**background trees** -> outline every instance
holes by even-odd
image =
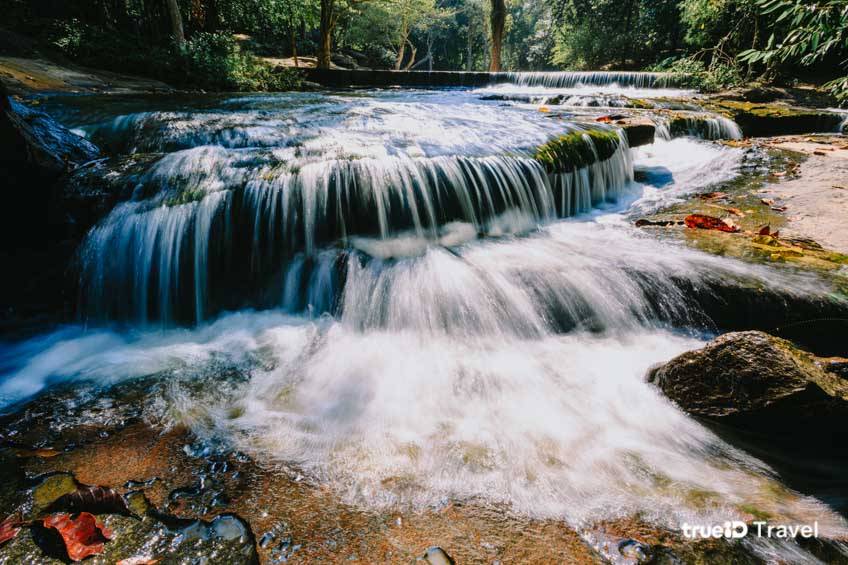
[[[471,70],[646,69],[686,71],[698,79],[700,87],[717,88],[764,74],[771,79],[799,77],[825,80],[844,75],[844,63],[848,56],[848,0],[63,0],[0,0],[7,28],[30,35],[86,64],[180,80],[193,61],[220,56],[241,68],[227,75],[229,85],[248,82],[242,79],[257,69],[250,57],[292,58],[292,64],[355,65],[378,68]],[[846,82],[831,85],[844,91]],[[202,34],[225,35],[211,39]]]

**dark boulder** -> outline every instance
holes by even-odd
[[[36,176],[47,181],[53,180],[79,165],[97,158],[99,151],[96,146],[62,126],[46,114],[33,109],[8,97],[5,91],[0,90],[0,146],[4,147],[0,155],[0,166],[4,175],[12,175],[17,178]]]
[[[0,287],[0,335],[7,330],[18,331],[15,327],[41,317],[62,318],[73,293],[65,284],[66,270],[78,241],[80,226],[69,226],[63,194],[67,176],[99,157],[100,153],[97,147],[64,127],[47,115],[9,97],[5,89],[0,84],[0,188],[4,193],[0,255],[6,274]]]
[[[647,378],[685,411],[695,416],[739,429],[804,436],[811,436],[828,441],[841,441],[843,446],[848,436],[843,423],[848,415],[848,381],[837,372],[843,365],[831,359],[823,359],[795,347],[791,342],[756,330],[727,334],[716,339],[701,349],[685,353],[652,370]]]

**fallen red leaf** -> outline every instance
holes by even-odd
[[[714,230],[731,233],[739,231],[738,228],[729,225],[719,218],[698,214],[691,214],[684,219],[685,224],[688,228]]]
[[[0,525],[0,545],[16,537],[21,530],[23,523],[19,514],[14,514],[7,517]]]
[[[94,515],[87,512],[82,512],[74,518],[67,514],[62,513],[49,516],[43,519],[43,524],[45,528],[55,529],[62,538],[69,558],[73,561],[80,561],[88,556],[102,554],[105,542],[111,539],[112,535],[111,531],[98,522]]]
[[[758,235],[762,236],[766,236],[770,235],[770,225],[767,225],[759,230]]]

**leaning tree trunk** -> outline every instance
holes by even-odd
[[[180,10],[177,0],[166,0],[166,5],[168,10],[171,23],[172,33],[175,42],[180,46],[185,42],[185,38]]]
[[[505,0],[491,0],[491,13],[490,17],[491,33],[490,60],[490,72],[500,72],[501,68],[501,58],[502,44],[506,18],[506,11]]]
[[[321,42],[318,57],[318,68],[329,69],[331,65],[332,39],[332,35],[334,30],[336,17],[335,10],[335,0],[321,0],[320,28]]]

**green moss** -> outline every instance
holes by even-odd
[[[643,99],[630,98],[628,101],[628,107],[639,109],[653,109],[657,106],[653,102]]]
[[[746,136],[750,137],[801,134],[835,131],[843,119],[839,114],[823,110],[790,106],[783,103],[760,103],[721,99],[715,99],[705,104],[705,108],[711,111],[722,114],[734,120],[739,124]]]
[[[62,473],[49,476],[42,481],[33,491],[33,514],[38,515],[48,507],[52,503],[62,496],[76,491],[78,486],[73,476],[65,473]]]
[[[553,139],[537,148],[534,154],[534,158],[545,166],[546,170],[550,173],[570,172],[610,158],[618,149],[621,142],[617,132],[612,130],[586,129],[588,130],[573,132]]]
[[[739,506],[739,510],[745,513],[749,514],[758,520],[769,521],[773,515],[750,504],[743,504]]]
[[[190,203],[202,200],[207,193],[203,190],[195,189],[183,190],[180,194],[165,200],[165,205],[171,207]]]

